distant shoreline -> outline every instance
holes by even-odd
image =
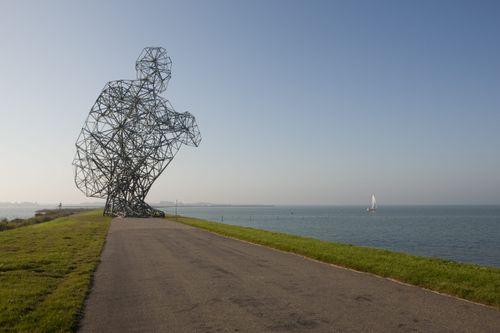
[[[358,204],[284,204],[227,204],[205,203],[178,203],[176,206],[175,202],[148,202],[149,205],[159,208],[180,207],[212,207],[216,208],[239,207],[311,207],[360,207],[369,205],[364,203]],[[486,203],[482,204],[446,203],[422,204],[397,204],[387,203],[385,204],[381,204],[380,207],[495,207],[500,206],[500,203]],[[0,208],[32,208],[41,207],[43,208],[55,206],[56,208],[59,202],[51,203],[25,202],[0,202]],[[76,203],[69,203],[65,204],[63,201],[63,207],[74,208],[78,207],[99,208],[104,207],[104,202]]]
[[[186,207],[196,207],[211,208],[209,207],[219,208],[224,207],[222,208],[235,207],[253,207],[257,208],[262,207],[275,207],[278,205],[272,205],[250,204],[243,204],[239,205],[225,204],[180,204],[176,205],[174,204],[172,205],[168,204],[162,205],[156,204],[152,204],[150,205],[156,208],[172,208],[179,207],[177,208]]]

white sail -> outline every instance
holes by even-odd
[[[371,212],[376,210],[377,207],[375,195],[373,194],[372,193],[371,203],[370,207],[367,208],[367,211]]]

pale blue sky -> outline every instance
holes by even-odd
[[[367,204],[373,192],[381,204],[500,204],[500,1],[432,1],[136,1],[1,1],[0,10],[0,201],[81,202],[88,200],[74,187],[72,163],[76,138],[91,107],[106,81],[135,78],[134,62],[144,46],[164,46],[173,60],[173,75],[165,95],[179,112],[188,110],[196,116],[203,138],[200,148],[184,147],[150,191],[149,201],[170,200],[234,203],[307,204]]]

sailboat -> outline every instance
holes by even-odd
[[[377,207],[375,195],[373,193],[372,195],[370,208],[369,206],[366,210],[369,212],[377,211],[376,210]]]

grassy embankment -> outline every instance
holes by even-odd
[[[90,286],[91,276],[96,267],[107,232],[111,218],[102,216],[102,209],[59,218],[52,221],[0,232],[0,331],[49,332],[74,330],[82,308],[83,302]]]
[[[422,287],[500,308],[500,269],[486,267],[470,264],[459,263],[435,258],[423,257],[373,248],[334,243],[293,235],[225,224],[186,217],[176,217],[177,221],[223,235],[295,253],[325,262],[379,275]]]
[[[30,225],[42,223],[53,220],[57,218],[67,216],[81,212],[90,210],[83,208],[72,208],[70,209],[45,209],[37,211],[34,217],[23,219],[17,218],[10,220],[4,218],[0,220],[0,231],[13,229]]]

